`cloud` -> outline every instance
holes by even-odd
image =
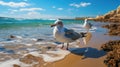
[[[63,10],[63,8],[57,8],[57,10]]]
[[[36,10],[42,11],[46,9],[41,8],[22,8],[18,11],[38,11]]]
[[[8,2],[0,1],[0,5],[12,7],[25,7],[31,5],[25,2],[18,2],[20,3],[12,2]]]
[[[78,4],[74,3],[73,3],[69,5],[77,8],[81,7],[85,7],[91,5],[91,3],[83,2],[82,2]]]
[[[63,8],[59,8],[57,7],[56,9],[56,6],[53,6],[51,7],[57,10],[63,10]]]
[[[39,15],[40,13],[33,11],[34,12],[29,12],[26,14],[30,16],[31,15]]]
[[[16,10],[18,9],[8,9],[9,13],[11,14],[23,12],[25,11],[28,12],[28,15],[34,14],[38,13],[35,11],[42,11],[46,9],[40,8],[19,8],[21,9]]]

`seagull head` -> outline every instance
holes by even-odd
[[[86,23],[88,19],[85,19],[85,21]]]
[[[58,19],[59,20],[56,20],[54,24],[51,25],[51,27],[57,26],[62,27],[63,27],[63,25],[62,21]]]

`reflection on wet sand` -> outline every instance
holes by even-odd
[[[90,41],[92,37],[92,33],[90,32],[89,32],[85,35],[87,36],[83,38],[83,41],[85,45],[87,45],[89,41]]]
[[[83,39],[84,45],[88,45],[88,44],[92,37],[92,33],[91,32],[87,32],[85,37]],[[88,47],[86,46],[87,47],[85,51],[86,53],[88,51]]]

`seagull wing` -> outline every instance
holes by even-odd
[[[91,29],[92,25],[91,23],[90,23],[88,23]]]
[[[65,37],[70,38],[73,40],[75,40],[81,37],[80,34],[71,29],[65,29],[67,28],[64,29],[65,33]]]

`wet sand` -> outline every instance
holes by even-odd
[[[81,56],[77,55],[70,53],[72,54],[70,54],[67,56],[66,57],[64,60],[59,61],[52,63],[49,64],[44,67],[82,67],[80,66],[85,67],[106,67],[103,62],[104,57],[103,57],[96,59],[90,58],[86,59],[88,58],[84,59],[82,58],[85,56]]]

